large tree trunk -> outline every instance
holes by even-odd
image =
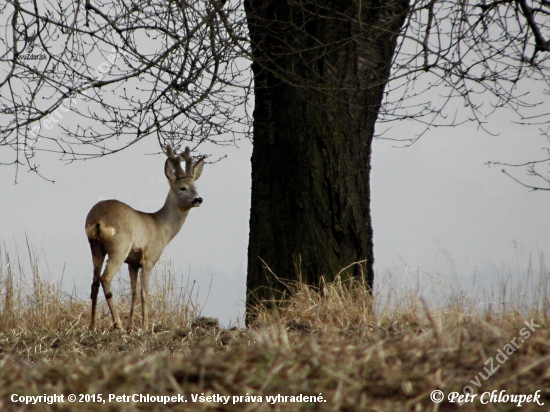
[[[370,186],[369,182],[371,147],[375,124],[388,78],[398,32],[403,23],[407,6],[407,0],[372,1],[366,0],[246,0],[245,4],[252,46],[255,93],[254,128],[252,163],[252,196],[248,258],[247,305],[280,298],[286,286],[276,278],[302,281],[317,286],[322,278],[331,282],[340,270],[356,262],[364,262],[353,266],[341,276],[362,276],[369,286],[373,281],[373,236],[370,213]]]

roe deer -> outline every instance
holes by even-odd
[[[91,288],[92,311],[90,329],[94,329],[96,316],[97,296],[101,283],[113,320],[115,328],[121,329],[122,327],[111,289],[111,282],[123,263],[128,263],[131,286],[131,306],[127,326],[130,331],[133,326],[134,307],[137,295],[137,284],[138,272],[141,267],[141,294],[143,329],[148,330],[148,286],[150,273],[168,243],[175,237],[182,227],[191,208],[200,206],[203,200],[197,193],[195,182],[201,175],[204,164],[204,157],[194,163],[188,146],[182,154],[176,156],[168,144],[166,150],[165,174],[168,180],[170,187],[164,206],[155,213],[146,213],[136,210],[117,200],[108,200],[97,202],[87,215],[85,229],[91,249],[93,264],[93,280]],[[108,258],[102,276],[101,270],[107,254]],[[182,157],[185,161],[186,167],[185,173],[181,165]]]

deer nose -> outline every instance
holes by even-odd
[[[200,205],[201,203],[202,205],[203,200],[202,197],[197,197],[199,198],[195,198],[193,201],[194,206],[196,204]]]

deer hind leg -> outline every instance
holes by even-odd
[[[101,284],[103,288],[106,300],[110,310],[113,320],[115,329],[122,329],[122,325],[118,313],[116,303],[111,290],[111,284],[114,277],[118,271],[119,271],[127,256],[130,248],[129,247],[120,254],[119,249],[110,254],[108,251],[108,259],[103,274],[100,279]]]
[[[93,241],[90,241],[93,265],[93,279],[91,287],[91,294],[92,306],[90,328],[92,331],[95,327],[96,314],[97,302],[97,298],[100,285],[101,270],[105,259],[106,254],[105,253],[97,242]]]
[[[127,327],[128,331],[131,331],[133,327],[134,312],[135,304],[137,296],[137,282],[139,267],[130,265],[128,265],[131,284],[131,304],[129,317]]]

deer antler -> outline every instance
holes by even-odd
[[[166,145],[165,149],[166,151],[166,155],[176,171],[177,176],[177,180],[186,176],[186,173],[183,169],[181,165],[182,157],[179,155],[175,155],[170,145]]]
[[[185,160],[186,166],[186,173],[190,175],[193,175],[193,157],[191,156],[191,152],[189,147],[186,147],[184,152],[183,152],[179,155]]]

